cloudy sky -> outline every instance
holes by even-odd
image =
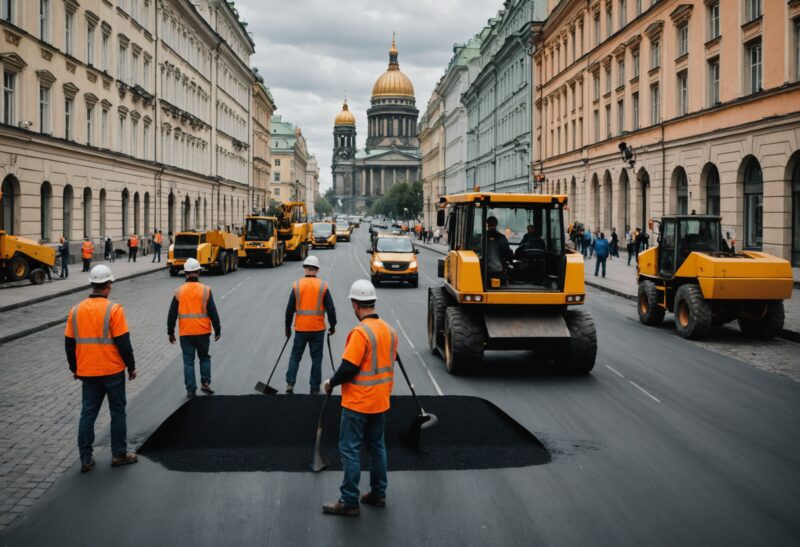
[[[501,0],[235,0],[236,8],[254,36],[256,51],[251,64],[259,69],[277,104],[277,114],[301,128],[311,151],[319,160],[322,192],[331,184],[332,127],[346,90],[350,109],[356,114],[359,147],[363,147],[366,134],[366,115],[373,83],[386,70],[392,34],[396,30],[401,70],[410,77],[414,85],[418,110],[423,114],[431,92],[451,57],[453,43],[466,41],[480,30],[502,5]]]

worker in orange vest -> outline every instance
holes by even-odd
[[[325,393],[330,394],[335,386],[342,385],[342,409],[339,444],[344,477],[340,490],[341,495],[337,501],[323,505],[323,513],[354,516],[359,514],[359,502],[379,507],[386,507],[387,473],[387,457],[384,434],[385,426],[385,416],[390,407],[390,397],[393,385],[393,369],[397,354],[397,335],[394,329],[377,315],[375,308],[377,297],[375,289],[370,281],[362,279],[352,284],[349,294],[354,312],[360,322],[348,335],[341,365],[332,377],[324,382]],[[361,472],[360,453],[363,442],[367,445],[370,469],[370,491],[359,497],[359,486]]]
[[[83,272],[89,272],[90,270],[91,260],[93,256],[94,250],[94,244],[90,241],[88,236],[85,236],[82,245],[81,249],[83,262]]]
[[[134,233],[132,233],[128,241],[129,251],[128,262],[131,262],[131,257],[135,263],[137,258],[139,240],[137,235]]]
[[[82,407],[79,424],[78,441],[82,473],[91,471],[95,464],[93,456],[94,426],[104,398],[107,397],[111,420],[111,431],[112,467],[136,463],[138,456],[127,451],[125,373],[127,367],[129,380],[136,379],[135,361],[123,307],[108,300],[114,278],[108,266],[101,264],[93,267],[88,278],[93,288],[91,295],[70,310],[65,331],[65,345],[68,363],[74,378],[82,380]]]
[[[196,353],[200,362],[201,390],[209,396],[215,392],[210,388],[211,378],[211,358],[209,353],[210,335],[213,327],[216,342],[221,338],[221,326],[218,312],[209,287],[199,282],[200,264],[195,258],[188,258],[184,265],[186,280],[185,284],[176,290],[168,315],[168,334],[170,343],[174,344],[176,339],[174,333],[177,320],[184,365],[184,375],[187,398],[191,399],[195,397],[197,388],[194,364]]]
[[[320,266],[317,256],[308,256],[303,263],[305,277],[293,283],[285,314],[285,334],[288,339],[292,333],[291,327],[294,316],[295,335],[286,376],[286,393],[293,393],[298,369],[307,344],[309,346],[312,362],[310,377],[310,394],[320,394],[321,370],[325,330],[325,314],[327,313],[329,326],[328,333],[335,334],[336,316],[334,304],[327,284],[317,277]]]
[[[152,262],[155,263],[156,261],[161,262],[161,252],[163,240],[163,236],[160,230],[157,230],[154,234],[153,240],[154,242],[154,250]]]

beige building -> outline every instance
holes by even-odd
[[[4,195],[0,223],[9,232],[54,243],[63,233],[76,243],[86,234],[96,240],[109,235],[119,244],[129,233],[150,234],[155,228],[167,233],[183,229],[238,225],[254,197],[251,192],[250,99],[253,76],[248,64],[254,45],[230,4],[211,0],[159,0],[135,0],[4,0],[2,6],[0,58],[3,74],[3,92],[0,98],[0,174]]]
[[[434,226],[436,219],[436,213],[440,196],[445,193],[445,168],[444,164],[445,154],[445,132],[444,128],[445,116],[444,102],[437,91],[439,84],[433,92],[430,98],[425,112],[419,121],[419,139],[422,158],[421,175],[422,179],[424,200],[423,207],[423,222],[426,227]]]
[[[271,198],[277,202],[292,201],[301,201],[307,198],[307,166],[309,155],[305,139],[300,128],[284,120],[278,115],[272,115],[271,151],[272,165]]]
[[[316,212],[315,206],[316,198],[319,194],[319,165],[316,157],[312,154],[308,159],[306,167],[306,195],[307,209],[309,216],[314,216]]]
[[[252,119],[253,135],[252,139],[253,153],[253,190],[255,197],[252,207],[259,210],[268,208],[271,194],[270,184],[272,168],[271,159],[271,150],[272,116],[276,108],[273,98],[269,90],[264,84],[263,78],[256,72],[256,81],[253,87],[253,95],[252,99],[253,109]]]
[[[646,228],[647,219],[673,213],[714,213],[723,216],[723,225],[735,229],[738,247],[760,249],[800,262],[800,8],[798,0],[549,0],[547,19],[537,40],[534,58],[534,173],[545,175],[544,191],[570,194],[570,217],[607,233],[615,226],[621,237],[626,226]],[[622,161],[619,146],[623,140],[635,150],[635,163],[631,169]]]

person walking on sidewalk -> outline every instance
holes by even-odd
[[[186,282],[176,290],[168,314],[167,327],[170,344],[175,344],[175,325],[177,320],[184,367],[184,378],[188,399],[196,397],[195,354],[200,359],[201,390],[209,396],[215,392],[210,388],[211,378],[211,358],[209,350],[212,325],[215,335],[214,340],[218,341],[221,336],[221,327],[220,320],[210,287],[199,283],[200,264],[195,258],[188,258],[184,265]]]
[[[390,408],[390,397],[393,385],[394,362],[397,358],[397,335],[394,329],[377,315],[375,308],[377,297],[374,286],[367,280],[361,279],[352,284],[349,295],[354,313],[360,322],[348,335],[345,349],[340,366],[331,378],[325,381],[324,388],[329,395],[335,386],[342,385],[342,409],[339,445],[344,474],[339,500],[323,505],[323,513],[356,517],[360,513],[359,502],[378,507],[386,507],[387,471],[387,454],[385,442],[385,417]],[[369,454],[370,482],[370,491],[359,497],[359,485],[361,473],[361,448],[365,443]]]
[[[129,381],[136,378],[136,366],[123,307],[108,300],[114,278],[108,266],[101,264],[93,267],[88,278],[92,288],[92,294],[70,310],[65,331],[65,348],[70,371],[75,379],[80,379],[82,383],[82,404],[78,432],[78,444],[82,473],[91,471],[95,464],[93,456],[94,426],[103,401],[107,396],[111,422],[112,467],[136,463],[139,458],[127,450],[125,371],[127,367]]]
[[[83,264],[83,272],[89,272],[91,267],[91,260],[93,256],[94,250],[94,245],[90,240],[88,236],[85,236],[81,247]]]
[[[128,247],[129,251],[128,258],[129,263],[133,258],[133,262],[136,262],[136,257],[137,257],[139,241],[138,236],[133,232],[128,239]]]
[[[68,270],[70,251],[69,246],[69,242],[66,237],[62,235],[60,239],[60,244],[58,247],[58,252],[60,256],[61,262],[61,269],[59,277],[62,278],[68,278],[69,273]]]
[[[619,242],[619,238],[616,232],[616,228],[612,226],[612,230],[610,238],[610,257],[614,257],[619,258],[618,246]]]
[[[113,243],[110,236],[106,236],[104,243],[104,259],[107,261],[113,261],[113,255],[114,251],[113,247]]]
[[[154,249],[152,263],[161,262],[161,252],[163,240],[163,236],[160,230],[157,230],[154,234],[153,238],[154,244]]]
[[[602,277],[606,278],[606,261],[609,256],[610,250],[609,242],[605,238],[605,233],[600,232],[594,244],[594,251],[596,259],[595,272],[595,276],[598,276],[599,270],[602,264]]]
[[[591,231],[587,228],[583,231],[582,244],[582,253],[584,257],[587,257],[589,251],[592,238]]]
[[[288,339],[292,334],[292,321],[294,316],[295,335],[286,376],[286,393],[293,394],[299,365],[307,345],[309,346],[312,362],[310,378],[310,394],[320,393],[321,369],[325,331],[325,314],[327,313],[329,326],[328,333],[334,334],[337,321],[334,304],[327,284],[317,277],[320,266],[317,256],[308,256],[303,263],[304,277],[293,283],[285,313],[285,334]]]

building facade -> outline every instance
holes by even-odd
[[[570,194],[570,216],[593,229],[624,231],[626,227],[647,229],[647,220],[667,214],[691,212],[721,214],[724,226],[735,231],[738,248],[760,249],[800,263],[800,1],[637,0],[549,1],[549,15],[537,42],[533,77],[540,83],[535,89],[534,139],[538,157],[533,170],[545,176],[544,191]],[[633,169],[622,162],[618,146],[623,141],[636,152]]]
[[[276,108],[275,103],[269,89],[264,84],[263,79],[255,69],[256,82],[253,87],[252,102],[253,107],[252,114],[252,136],[253,158],[252,168],[253,172],[252,185],[255,199],[252,207],[257,210],[266,209],[269,205],[269,200],[271,196],[271,190],[270,186],[272,174],[271,151],[272,116]]]
[[[496,17],[492,18],[480,34],[479,71],[462,97],[467,113],[467,185],[471,187],[478,185],[484,190],[511,192],[530,191],[532,182],[530,170],[531,154],[531,58],[533,39],[544,18],[546,7],[542,1],[528,0],[506,0]]]
[[[273,115],[272,120],[272,130],[271,149],[272,167],[271,198],[276,201],[300,201],[307,200],[307,166],[309,159],[309,155],[305,139],[300,128],[283,120],[281,116]]]
[[[389,65],[386,72],[378,78],[373,87],[370,107],[367,112],[368,130],[365,149],[358,151],[356,143],[356,120],[345,101],[334,123],[334,143],[332,169],[333,186],[336,200],[346,212],[364,212],[393,185],[399,182],[414,182],[420,178],[420,152],[417,127],[418,112],[411,80],[399,70],[397,43],[393,40],[389,55]]]
[[[438,206],[439,197],[444,194],[444,179],[445,173],[444,162],[445,154],[444,150],[445,144],[444,117],[445,117],[444,102],[438,91],[438,84],[429,100],[426,111],[420,119],[419,128],[420,151],[422,156],[421,173],[423,188],[423,221],[425,226],[432,226],[435,221],[436,210]]]
[[[250,89],[254,77],[248,67],[253,44],[233,8],[227,2],[171,0],[7,0],[2,2],[0,61],[4,84],[0,108],[0,177],[4,193],[0,223],[9,232],[45,242],[56,242],[62,234],[76,242],[85,235],[97,240],[109,235],[120,244],[130,233],[149,234],[160,228],[165,234],[183,229],[238,225],[251,202]],[[230,110],[223,115],[221,104]]]
[[[315,207],[316,199],[319,194],[319,165],[316,157],[312,154],[307,161],[306,172],[306,197],[307,209],[309,216],[314,217],[316,214],[316,209]]]

